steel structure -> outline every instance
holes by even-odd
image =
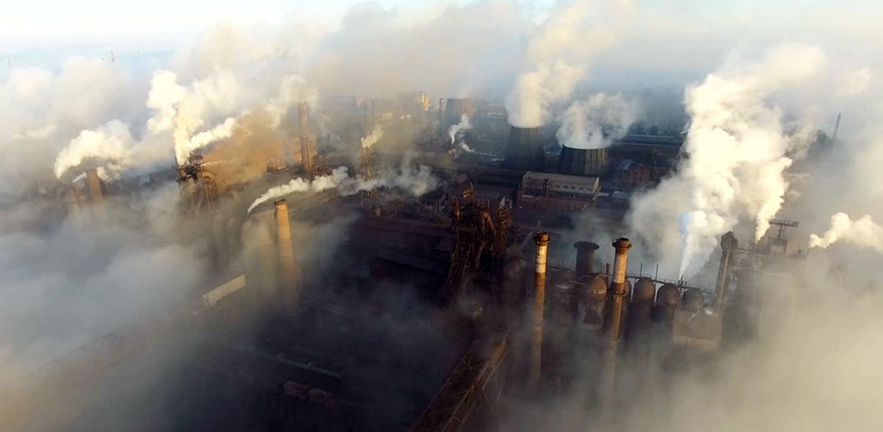
[[[414,432],[455,432],[459,430],[482,401],[486,403],[489,410],[494,417],[497,395],[492,392],[493,385],[499,374],[499,370],[508,350],[508,333],[491,333],[488,338],[477,341],[455,367],[436,396],[409,431]]]

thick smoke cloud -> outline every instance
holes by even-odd
[[[4,300],[0,309],[0,383],[14,379],[102,335],[149,314],[169,309],[182,300],[201,279],[205,268],[199,245],[181,243],[174,227],[174,206],[178,193],[174,184],[145,198],[137,210],[109,207],[104,223],[98,225],[88,212],[80,212],[66,219],[60,226],[23,230],[20,225],[40,212],[51,211],[51,207],[42,207],[35,203],[5,209],[2,213],[3,223],[0,227],[0,286]]]
[[[840,241],[875,250],[883,254],[883,227],[873,221],[870,215],[866,215],[853,221],[846,213],[837,213],[831,217],[831,225],[829,229],[820,236],[815,234],[810,235],[809,248],[826,248]]]
[[[541,126],[549,120],[556,105],[566,102],[571,96],[578,83],[586,77],[591,61],[599,52],[609,49],[616,44],[623,18],[631,14],[633,7],[628,1],[592,2],[587,0],[563,1],[556,7],[531,38],[524,57],[520,72],[506,100],[509,122],[513,126],[525,128]]]
[[[784,171],[794,163],[791,154],[806,144],[806,136],[786,130],[783,113],[773,99],[776,93],[803,85],[823,68],[825,57],[821,51],[812,47],[789,45],[770,50],[762,61],[741,67],[732,67],[710,75],[702,83],[688,89],[685,96],[687,109],[691,119],[685,149],[685,159],[674,176],[663,181],[659,187],[634,201],[630,220],[641,235],[668,243],[667,250],[676,250],[670,238],[660,239],[660,235],[652,233],[680,232],[680,277],[691,277],[704,265],[722,235],[747,218],[755,225],[753,239],[757,242],[766,232],[770,221],[781,209],[789,184]],[[667,221],[664,227],[650,221]]]
[[[611,95],[603,93],[598,93],[583,101],[574,102],[561,115],[561,125],[557,133],[558,140],[561,145],[572,148],[585,149],[596,149],[609,146],[614,140],[621,138],[625,135],[637,116],[637,107],[635,103],[625,100],[622,95],[617,94]]]
[[[123,71],[99,60],[82,58],[72,58],[65,61],[58,73],[35,68],[13,69],[8,80],[0,85],[0,146],[3,150],[3,157],[0,163],[0,200],[8,200],[34,187],[34,182],[52,180],[54,156],[84,129],[98,127],[116,116],[124,118],[132,115],[131,102],[139,97],[139,89]]]

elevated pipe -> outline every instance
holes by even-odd
[[[299,309],[300,299],[299,275],[295,263],[292,245],[289,215],[287,203],[284,199],[279,199],[274,202],[275,206],[275,212],[274,212],[277,235],[277,248],[279,263],[279,291],[281,302],[285,308],[291,311]]]
[[[619,238],[612,245],[615,249],[615,255],[612,279],[609,292],[609,301],[607,311],[607,336],[605,344],[599,393],[602,408],[604,412],[609,413],[615,399],[616,374],[618,350],[623,335],[624,308],[627,303],[628,289],[626,278],[626,274],[628,259],[628,253],[632,245],[627,238]]]
[[[530,348],[530,366],[528,382],[531,387],[538,387],[541,377],[541,371],[544,316],[544,305],[546,278],[547,255],[548,251],[549,237],[548,233],[544,232],[536,233],[535,239],[536,244],[535,269],[534,300],[532,314],[532,326]]]

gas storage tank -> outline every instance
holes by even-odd
[[[587,332],[592,333],[600,333],[603,326],[607,293],[607,281],[605,277],[596,274],[588,277],[584,283],[580,283],[576,285],[577,307],[577,325]]]
[[[656,296],[656,287],[654,282],[648,278],[640,278],[636,284],[633,292],[629,314],[629,327],[631,334],[639,333],[648,330],[652,322],[655,294]]]
[[[683,309],[692,312],[696,312],[706,307],[704,295],[700,289],[696,288],[689,288],[684,293],[682,298],[681,307]]]
[[[654,322],[664,323],[670,326],[673,321],[675,312],[679,304],[680,296],[677,286],[670,284],[665,284],[658,290],[654,307],[653,318]]]

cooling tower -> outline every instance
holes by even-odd
[[[560,172],[572,175],[595,176],[599,176],[606,173],[609,169],[609,162],[608,153],[606,148],[596,149],[579,149],[563,146],[560,154],[558,168]]]
[[[545,166],[545,160],[543,150],[543,146],[540,137],[540,128],[521,128],[512,126],[511,130],[504,162],[504,167],[508,169],[524,171],[542,171]]]

